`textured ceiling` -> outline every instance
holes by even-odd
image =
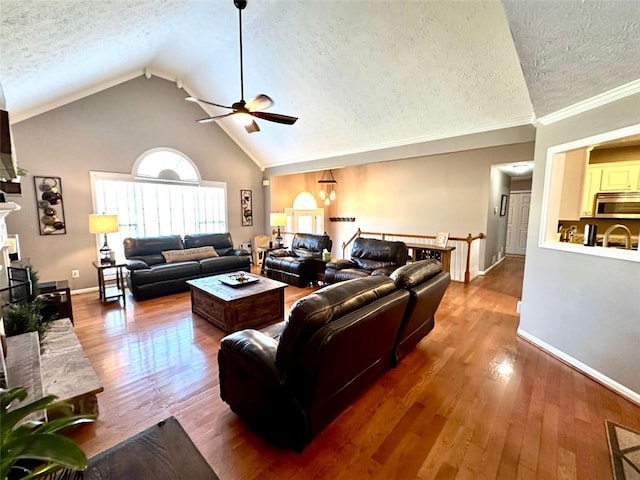
[[[538,117],[638,77],[639,62],[629,61],[638,40],[637,25],[628,20],[631,6],[618,15],[606,14],[592,2],[565,2],[536,4],[517,2],[504,5],[498,2],[376,1],[251,0],[243,13],[245,98],[264,92],[276,101],[271,111],[300,117],[293,127],[258,121],[262,131],[249,135],[229,118],[219,123],[250,156],[265,167],[416,143],[529,123]],[[229,104],[240,99],[237,12],[231,0],[162,0],[58,1],[0,0],[0,83],[14,122],[142,73],[144,67],[166,78],[179,80],[191,94],[218,103]],[[590,53],[584,48],[586,27],[571,16],[572,11],[602,29],[589,45]],[[579,89],[568,83],[564,67],[578,46],[581,53],[571,67],[571,75],[584,82]],[[616,55],[602,70],[596,60],[616,49],[627,54]],[[623,72],[615,71],[616,62],[625,67]],[[213,107],[208,113],[225,113]]]
[[[541,117],[629,82],[640,79],[640,0],[594,1],[519,1],[504,1],[504,6],[529,90],[530,97],[537,117]]]

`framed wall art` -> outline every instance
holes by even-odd
[[[507,212],[508,196],[503,194],[501,197],[500,214],[500,216],[505,216]]]
[[[241,200],[242,222],[242,226],[252,226],[253,222],[252,217],[252,190],[241,190]]]
[[[34,176],[34,182],[38,217],[39,231],[41,235],[55,235],[66,234],[66,229],[63,200],[61,178],[49,176]]]
[[[438,232],[435,241],[435,245],[438,247],[446,247],[447,245],[448,240],[449,236],[449,232]]]

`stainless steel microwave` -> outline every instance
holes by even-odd
[[[596,193],[594,216],[598,218],[615,218],[640,219],[640,192],[606,192],[606,193]]]

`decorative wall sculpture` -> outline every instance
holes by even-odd
[[[242,221],[242,226],[252,226],[253,222],[252,219],[252,190],[241,190],[241,199]]]
[[[39,230],[41,235],[55,235],[66,234],[66,227],[64,213],[61,178],[48,176],[34,176],[34,182],[36,198],[38,209]]]

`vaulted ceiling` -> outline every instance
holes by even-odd
[[[276,101],[269,111],[300,117],[293,127],[258,120],[262,132],[249,134],[229,118],[218,123],[260,166],[268,167],[422,142],[531,123],[539,118],[640,78],[640,1],[456,1],[251,0],[243,13],[245,92],[247,99],[259,93],[266,93]],[[178,82],[189,95],[228,105],[240,99],[238,36],[238,13],[231,0],[125,0],[83,1],[0,0],[0,84],[14,123],[147,72]],[[227,112],[212,106],[203,116]]]

